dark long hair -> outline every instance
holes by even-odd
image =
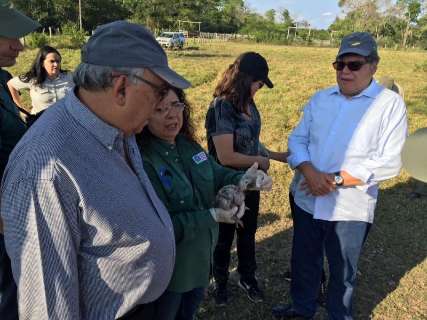
[[[186,98],[184,90],[173,87],[169,88],[177,95],[179,102],[185,103],[186,107],[183,111],[183,123],[181,128],[178,134],[181,134],[189,140],[193,142],[197,143],[194,132],[194,127],[193,123],[191,119],[191,106]],[[136,136],[137,141],[140,145],[144,145],[144,143],[148,141],[149,137],[151,134],[147,126],[145,126],[142,132]]]
[[[223,74],[215,89],[213,96],[214,98],[221,97],[228,101],[241,113],[247,113],[247,106],[251,103],[253,103],[253,100],[251,96],[251,86],[254,80],[253,77],[239,70],[240,62],[244,54],[241,54],[226,70]]]
[[[24,74],[19,76],[20,80],[24,82],[34,81],[34,85],[41,85],[45,81],[47,77],[47,73],[43,65],[47,55],[51,53],[56,53],[61,59],[61,56],[58,50],[50,46],[43,46],[39,51],[29,71]],[[60,73],[66,72],[60,68]]]
[[[195,142],[196,142],[196,140],[194,134],[194,126],[191,117],[191,106],[188,101],[185,94],[184,90],[178,88],[172,87],[171,89],[177,96],[180,102],[184,103],[186,106],[183,112],[183,123],[181,129],[179,133],[183,135],[189,140]]]

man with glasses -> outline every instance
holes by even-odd
[[[152,310],[147,305],[161,295],[169,283],[173,270],[175,254],[175,243],[172,224],[168,213],[156,194],[144,170],[134,135],[141,131],[169,87],[186,88],[191,84],[169,68],[166,54],[149,31],[138,25],[122,21],[117,21],[98,27],[82,50],[82,61],[74,73],[75,88],[63,99],[48,109],[21,140],[12,153],[4,176],[1,200],[1,214],[4,222],[6,246],[12,262],[12,270],[18,285],[19,317],[23,319],[152,319]]]
[[[1,68],[13,66],[16,62],[16,58],[23,49],[20,38],[35,30],[40,25],[15,9],[10,8],[8,1],[1,0],[0,4],[0,182],[10,154],[15,145],[24,134],[26,130],[26,125],[20,117],[19,112],[12,99],[11,94],[7,88],[7,82],[11,79],[11,75],[6,71]],[[13,279],[10,260],[6,252],[2,230],[2,222],[0,218],[0,319],[5,320],[12,320],[18,319],[18,314],[16,290],[16,286]]]
[[[300,317],[309,319],[314,316],[317,307],[316,303],[322,274],[324,253],[327,257],[330,274],[328,287],[327,308],[330,319],[352,319],[352,298],[357,272],[357,265],[362,248],[373,220],[378,191],[378,183],[398,175],[401,165],[400,155],[407,132],[406,107],[401,97],[394,92],[381,86],[373,79],[379,60],[376,42],[369,33],[355,32],[343,38],[336,60],[333,64],[338,85],[316,93],[306,105],[302,119],[290,136],[288,145],[290,152],[288,161],[292,168],[296,169],[291,188],[295,203],[293,208],[294,230],[291,264],[292,279],[291,286],[292,304],[273,307],[273,314],[278,318],[286,319]]]

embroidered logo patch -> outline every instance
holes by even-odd
[[[207,160],[207,155],[203,151],[197,154],[192,157],[193,161],[197,164],[199,164]]]
[[[355,47],[353,46],[358,46],[362,43],[358,42],[353,42],[355,43],[351,43],[351,46]]]

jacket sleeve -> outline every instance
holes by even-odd
[[[56,184],[54,180],[23,180],[5,184],[2,189],[1,213],[4,224],[4,231],[6,248],[11,260],[13,276],[17,284],[18,291],[19,319],[52,319],[71,320],[80,319],[79,294],[78,253],[80,239],[78,221],[78,203],[72,200],[73,196],[71,190],[64,190]]]
[[[358,158],[357,155],[348,158],[349,160],[343,163],[342,170],[346,171],[351,175],[361,180],[366,183],[373,182],[378,182],[386,180],[398,175],[401,168],[401,153],[407,134],[407,119],[406,108],[403,101],[399,96],[394,102],[387,117],[382,121],[378,148],[375,153],[368,158]]]
[[[313,100],[309,100],[311,101],[305,106],[303,116],[298,124],[292,132],[288,139],[288,146],[290,153],[289,157],[287,158],[288,162],[292,169],[296,168],[300,164],[306,161],[310,161],[310,155],[308,150],[310,133],[310,128],[312,120],[312,114],[311,110],[312,108]]]
[[[216,192],[224,186],[227,185],[232,184],[237,185],[244,173],[243,171],[239,171],[234,169],[223,166],[219,164],[210,156],[209,155],[209,160],[214,173],[215,187]]]
[[[175,239],[176,243],[194,239],[195,235],[202,229],[207,230],[216,226],[217,222],[213,218],[209,211],[209,209],[174,212],[171,208],[177,207],[179,203],[173,203],[171,199],[167,197],[162,184],[153,166],[148,162],[144,162],[144,168],[158,196],[168,209],[174,227]]]

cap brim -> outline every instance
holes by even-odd
[[[423,128],[418,130],[414,133],[409,136],[406,141],[402,153],[402,159],[404,168],[408,171],[411,176],[416,179],[427,183],[427,147],[426,149],[427,141],[427,128]]]
[[[15,39],[20,38],[32,32],[37,29],[41,25],[39,23],[31,19],[18,11],[14,9],[8,8],[0,8],[0,36]]]
[[[171,86],[182,89],[186,89],[190,87],[191,83],[171,69],[167,67],[152,67],[149,69],[165,81],[169,83]]]
[[[365,57],[369,56],[370,52],[368,52],[365,50],[357,48],[348,48],[338,52],[337,58],[340,57],[345,54],[355,54],[360,55]]]
[[[263,81],[266,85],[268,88],[273,88],[274,86],[270,79],[268,78],[267,78],[264,80]]]

